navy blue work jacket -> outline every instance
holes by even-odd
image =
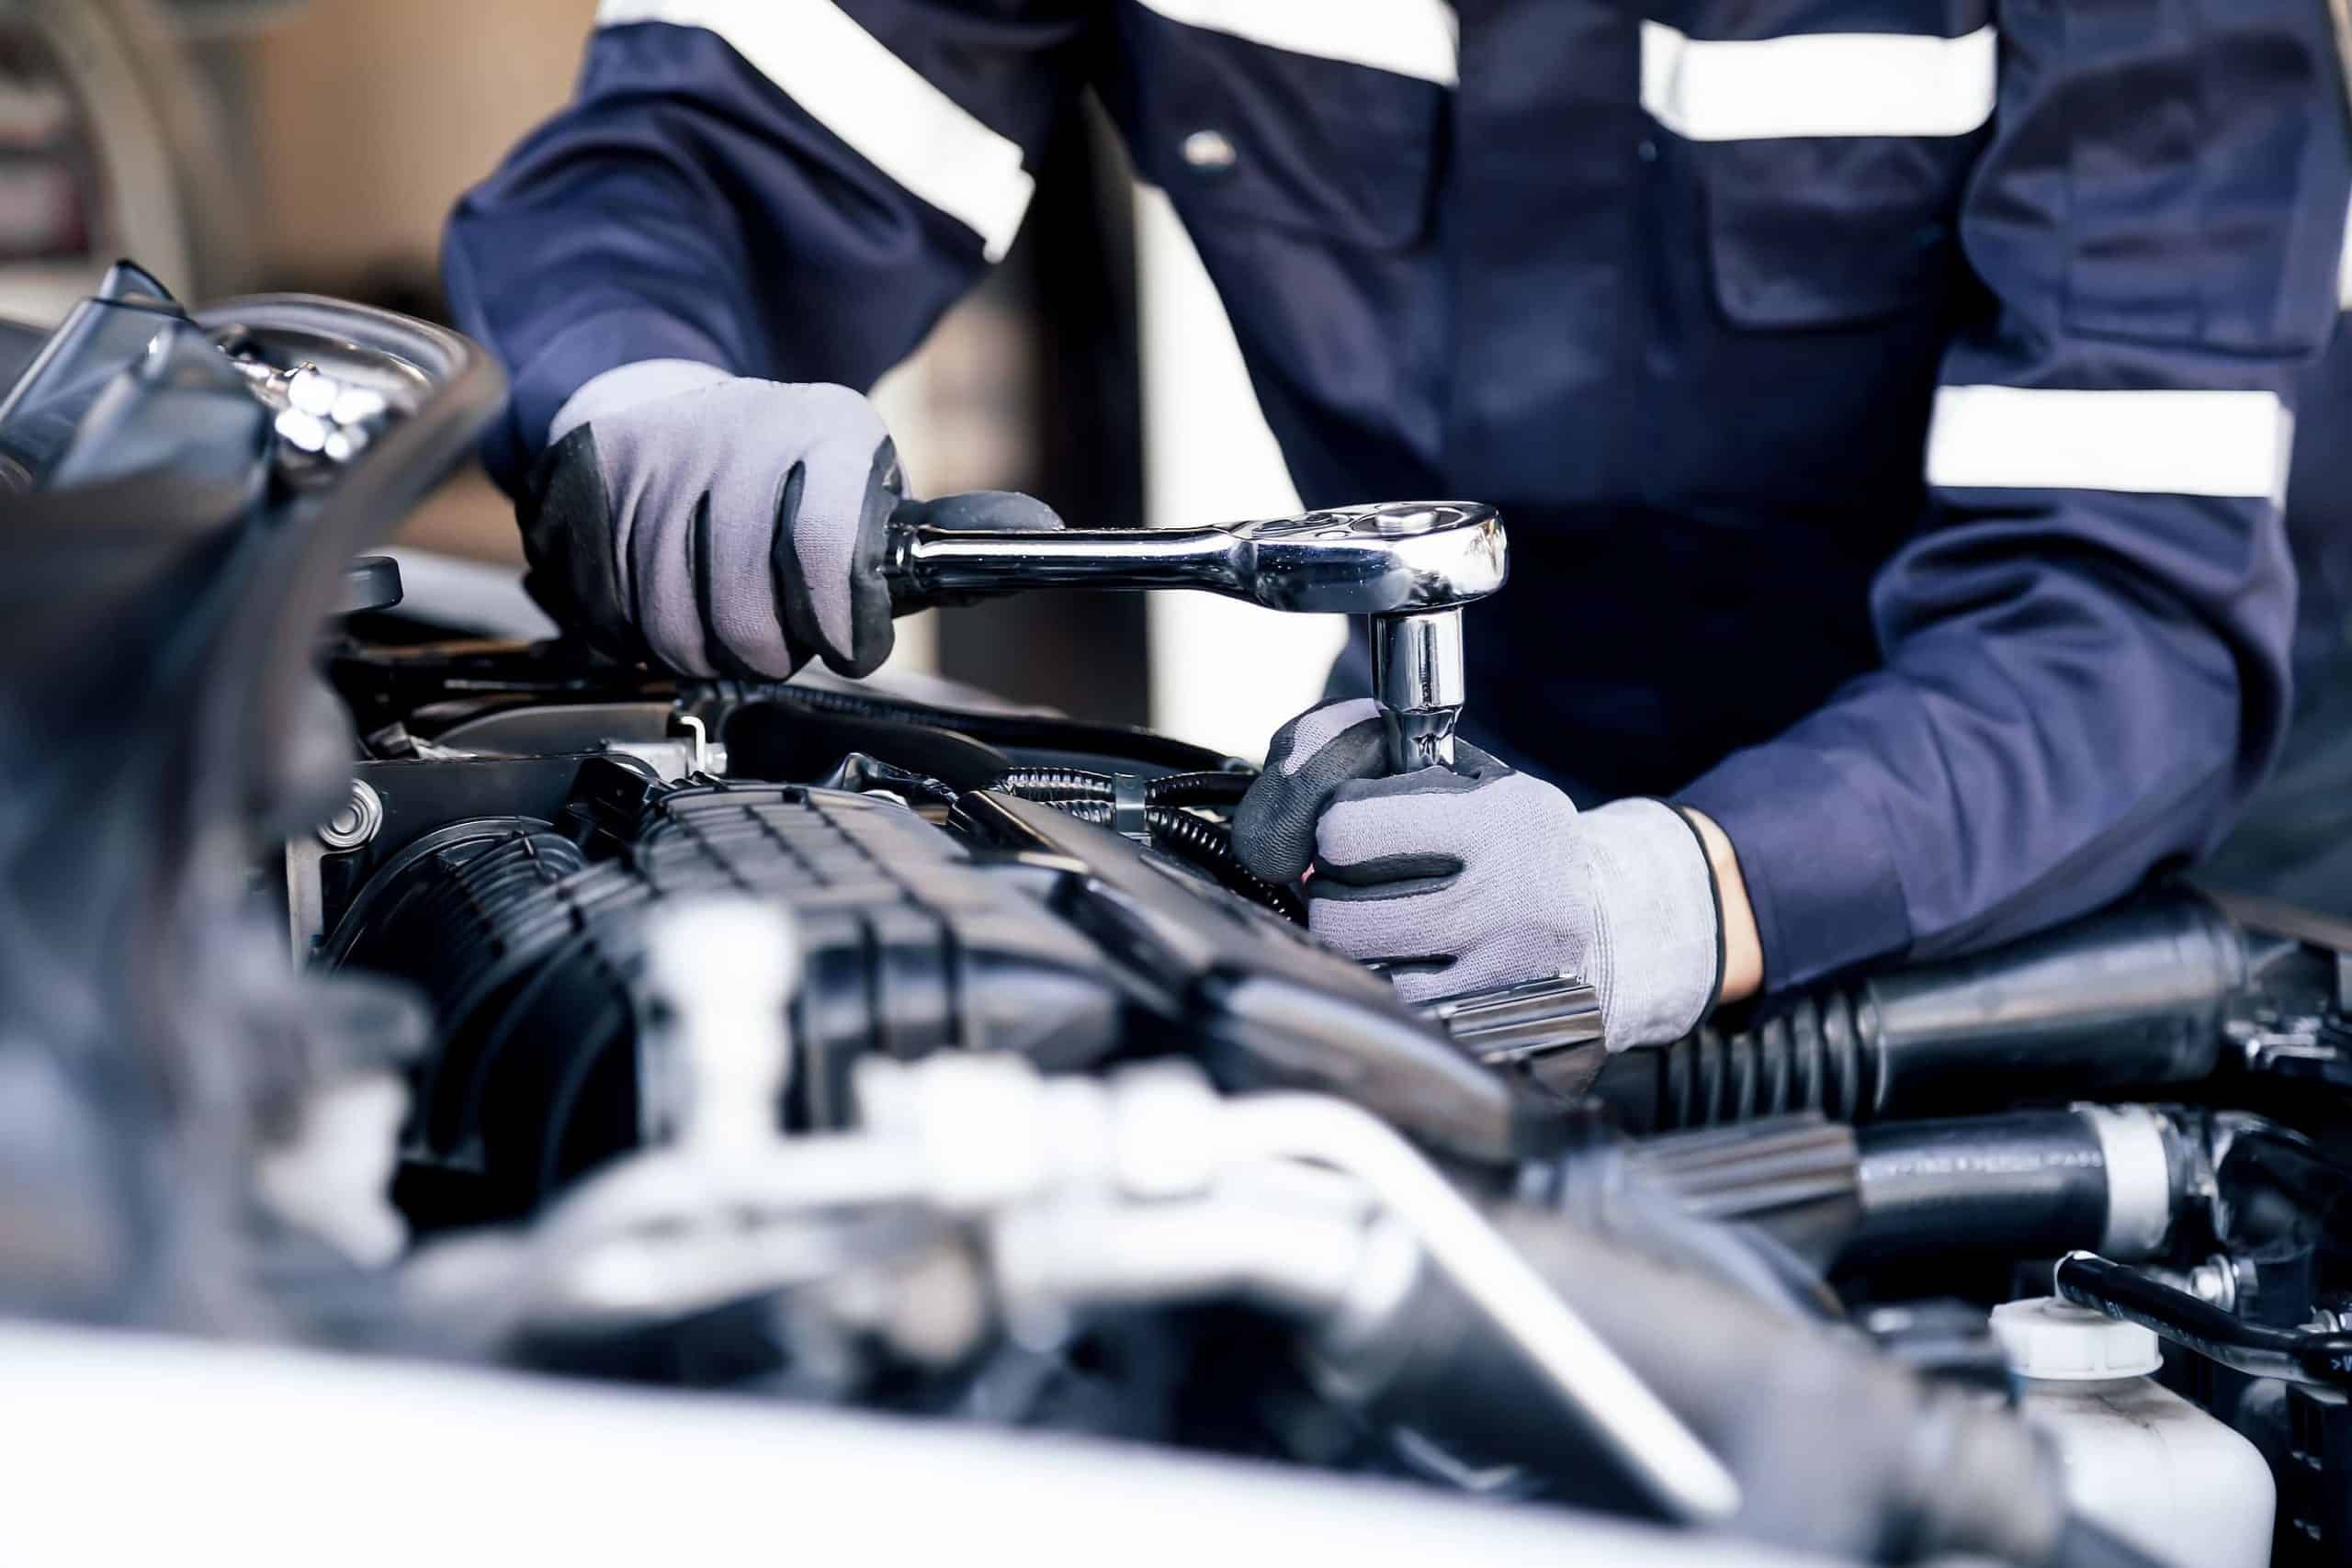
[[[1170,192],[1227,306],[1264,409],[1307,502],[1459,495],[1503,507],[1515,549],[1512,586],[1468,615],[1474,714],[1524,758],[1603,793],[1667,794],[1719,819],[1738,851],[1776,987],[1897,952],[1925,956],[2007,939],[2088,909],[2213,841],[2268,765],[2281,731],[2296,589],[2278,515],[2297,371],[2331,331],[2347,209],[2346,105],[2324,0],[604,0],[577,98],[465,200],[451,228],[447,274],[462,322],[505,357],[516,393],[492,462],[512,479],[572,389],[620,363],[676,356],[775,378],[871,385],[1012,243],[1043,144],[1091,86],[1118,119],[1141,176]]]

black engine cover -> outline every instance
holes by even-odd
[[[447,1219],[520,1213],[571,1176],[645,1140],[639,1021],[647,915],[663,900],[703,894],[749,894],[795,915],[805,966],[791,1021],[798,1055],[790,1104],[778,1110],[790,1125],[834,1125],[842,1117],[848,1064],[869,1051],[912,1058],[943,1049],[1012,1050],[1055,1069],[1087,1065],[1118,1042],[1122,990],[1092,944],[1022,890],[1017,863],[984,863],[908,808],[864,795],[797,786],[698,782],[662,786],[617,761],[585,763],[560,824],[506,817],[463,819],[425,833],[394,856],[347,911],[327,951],[341,963],[412,980],[432,998],[443,1044],[425,1071],[408,1156],[435,1173]]]

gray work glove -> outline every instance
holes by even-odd
[[[1577,974],[1598,991],[1608,1049],[1672,1042],[1696,1026],[1721,989],[1722,923],[1712,868],[1693,824],[1656,799],[1623,799],[1582,814],[1557,788],[1459,744],[1456,765],[1388,777],[1379,708],[1368,699],[1325,704],[1291,721],[1273,737],[1265,770],[1242,800],[1235,822],[1236,848],[1252,871],[1273,883],[1293,883],[1313,869],[1307,887],[1312,931],[1345,955],[1386,967],[1404,1000],[1417,1002],[1564,974]]]
[[[871,402],[845,386],[750,380],[691,361],[652,361],[620,367],[589,381],[559,412],[520,510],[534,597],[606,654],[698,676],[784,678],[817,656],[843,676],[869,675],[891,651],[891,604],[880,568],[892,513],[952,527],[1049,530],[1061,523],[1043,502],[1008,492],[978,492],[923,502],[906,502],[894,445]]]

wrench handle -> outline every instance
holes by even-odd
[[[889,525],[883,568],[896,615],[928,607],[1052,588],[1116,591],[1193,589],[1248,599],[1252,595],[1240,566],[1246,542],[1218,528],[1021,531],[967,531],[893,520]]]

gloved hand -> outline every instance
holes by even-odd
[[[909,503],[892,441],[872,404],[848,387],[752,380],[683,360],[627,365],[589,381],[559,412],[521,510],[532,592],[551,613],[606,653],[696,676],[784,678],[817,656],[843,676],[868,675],[887,659],[893,643],[890,601],[881,570],[887,521],[902,508],[921,522],[978,529],[1051,529],[1062,525],[1044,503],[1010,492],[978,492]]]
[[[1315,871],[1307,886],[1311,930],[1343,954],[1387,967],[1403,999],[1414,1002],[1572,972],[1597,989],[1608,1049],[1674,1041],[1696,1026],[1722,984],[1722,919],[1712,869],[1696,829],[1682,814],[1655,799],[1623,799],[1581,814],[1559,789],[1459,744],[1456,766],[1388,777],[1379,708],[1368,699],[1325,704],[1293,720],[1275,734],[1264,772],[1243,798],[1235,820],[1235,846],[1253,873],[1281,884]]]

